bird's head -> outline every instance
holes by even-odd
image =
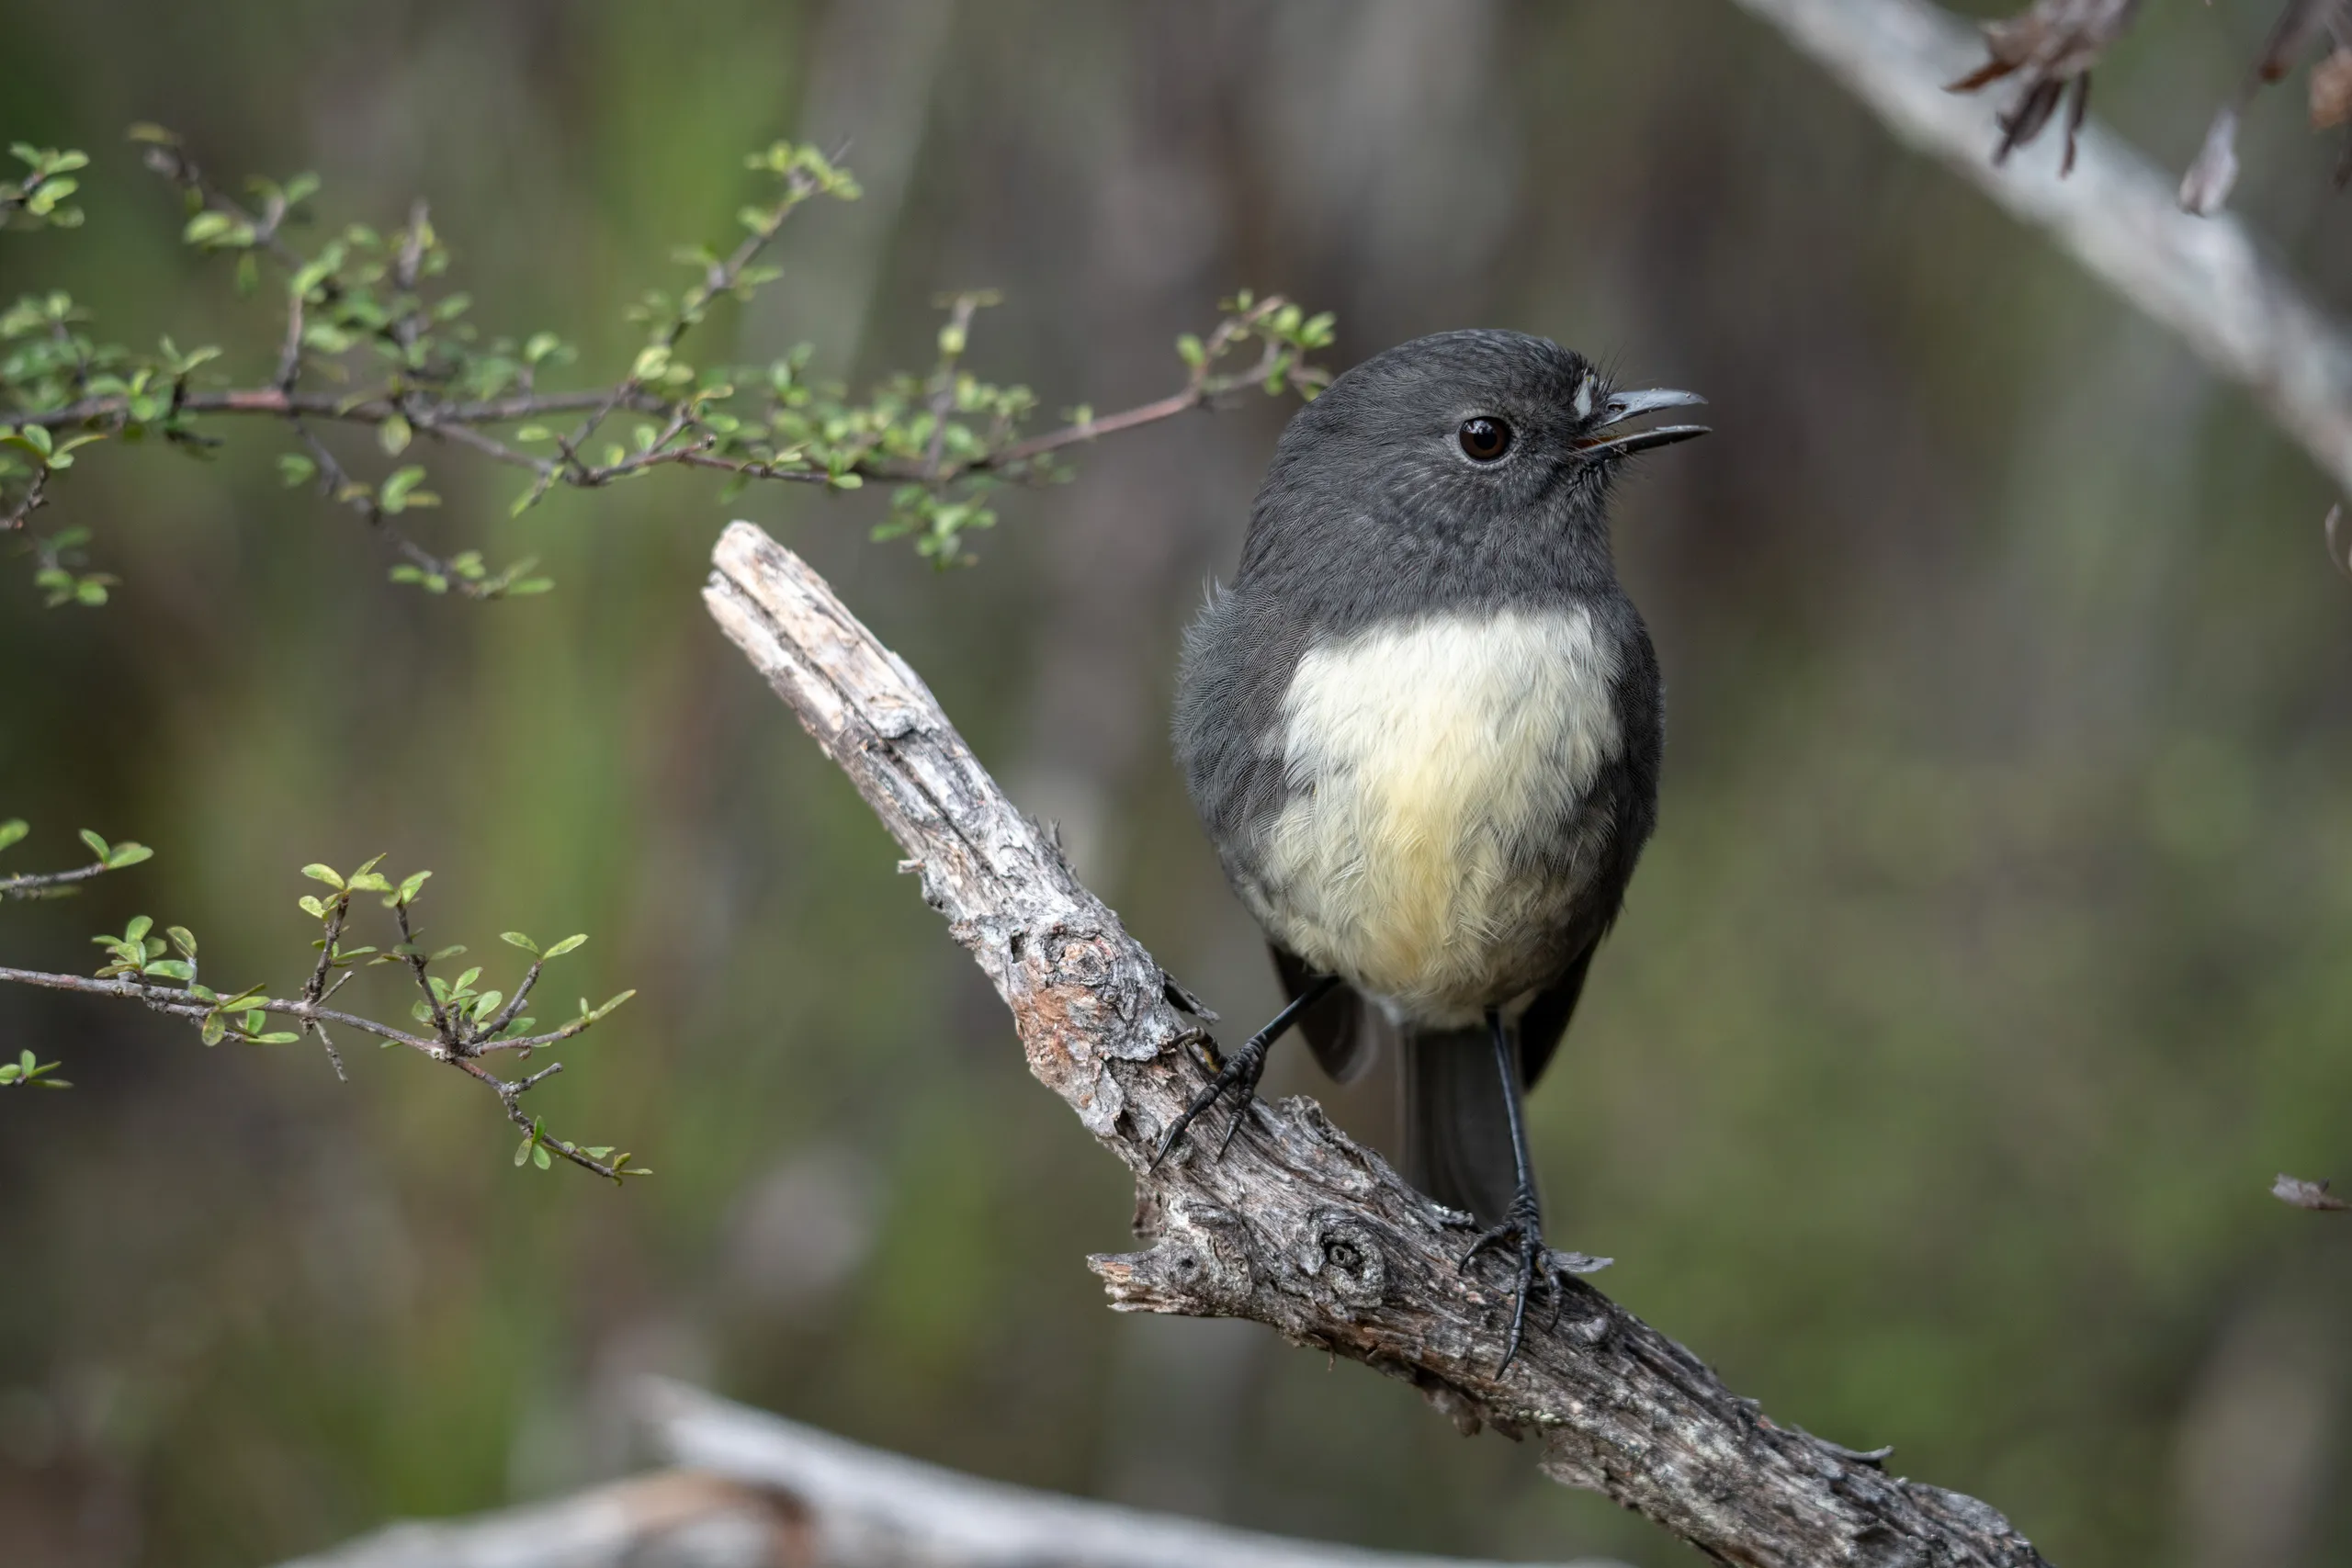
[[[1425,538],[1478,539],[1494,534],[1601,522],[1600,504],[1612,478],[1633,455],[1708,433],[1701,424],[1666,424],[1628,432],[1623,427],[1646,414],[1704,402],[1699,395],[1675,389],[1620,389],[1581,355],[1540,337],[1501,330],[1463,330],[1420,338],[1385,351],[1347,370],[1290,422],[1269,477],[1269,491],[1330,520],[1335,506],[1378,528],[1399,528]]]

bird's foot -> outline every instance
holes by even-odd
[[[1152,1157],[1151,1168],[1156,1169],[1182,1138],[1193,1122],[1229,1092],[1235,1100],[1232,1121],[1216,1152],[1221,1160],[1246,1117],[1263,1072],[1272,1037],[1261,1031],[1236,1050],[1230,1059],[1219,1060],[1213,1042],[1204,1032],[1199,1036],[1214,1073],[1211,1082],[1196,1095],[1166,1133]]]
[[[1505,1352],[1495,1374],[1499,1377],[1516,1358],[1521,1344],[1529,1299],[1539,1283],[1548,1287],[1553,1303],[1545,1332],[1555,1328],[1566,1300],[1569,1278],[1608,1267],[1611,1259],[1551,1250],[1544,1242],[1539,1208],[1532,1192],[1522,1190],[1514,1200],[1502,1223],[1482,1233],[1462,1258],[1457,1269],[1464,1272],[1487,1248],[1515,1247],[1515,1286],[1511,1322]]]

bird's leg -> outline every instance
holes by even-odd
[[[1181,1139],[1193,1122],[1230,1089],[1237,1095],[1233,1121],[1217,1152],[1221,1159],[1247,1113],[1272,1045],[1310,1007],[1324,998],[1339,983],[1337,977],[1326,976],[1316,979],[1266,1024],[1249,1038],[1217,1069],[1207,1087],[1198,1093],[1165,1134],[1150,1163],[1155,1169]]]
[[[1464,1271],[1485,1248],[1516,1242],[1516,1290],[1509,1339],[1497,1376],[1508,1369],[1521,1347],[1529,1295],[1539,1281],[1548,1284],[1553,1292],[1555,1322],[1567,1293],[1566,1276],[1579,1265],[1594,1261],[1555,1255],[1544,1244],[1532,1162],[1525,1131],[1521,1091],[1506,1027],[1498,1010],[1488,1009],[1486,1017],[1504,1093],[1516,1175],[1516,1191],[1502,1223],[1482,1234],[1464,1256],[1459,1266]]]

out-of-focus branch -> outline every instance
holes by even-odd
[[[1010,1007],[1033,1074],[1060,1095],[1136,1179],[1142,1252],[1091,1258],[1117,1309],[1244,1317],[1268,1324],[1296,1343],[1358,1359],[1412,1383],[1466,1432],[1486,1425],[1539,1442],[1546,1473],[1637,1510],[1719,1561],[1766,1568],[1871,1562],[2037,1568],[2044,1560],[1992,1508],[1973,1499],[1886,1474],[1884,1451],[1861,1454],[1771,1422],[1692,1355],[1581,1281],[1571,1282],[1551,1324],[1532,1325],[1520,1354],[1501,1371],[1513,1280],[1498,1260],[1461,1267],[1476,1222],[1419,1194],[1303,1099],[1256,1105],[1222,1158],[1199,1140],[1155,1168],[1158,1142],[1205,1080],[1169,978],[982,769],[919,678],[865,629],[806,564],[749,524],[736,523],[721,537],[705,599],[713,615],[862,794],[902,847],[923,891]]]
[[[2331,1181],[2326,1179],[2311,1180],[2281,1173],[2275,1179],[2271,1190],[2273,1196],[2290,1206],[2318,1212],[2342,1212],[2352,1209],[2352,1203],[2330,1192]]]
[[[2352,334],[2263,256],[2244,227],[2230,216],[2195,217],[2179,210],[2172,183],[2132,148],[2095,122],[2083,129],[2071,177],[2036,160],[2014,159],[1996,168],[1986,154],[2006,137],[1997,104],[1944,90],[1973,66],[1982,49],[1973,32],[1926,0],[1736,0],[1826,68],[1905,142],[1938,158],[1984,190],[2012,215],[2041,227],[2086,269],[2143,311],[2175,331],[2214,369],[2247,386],[2257,400],[2346,491],[2352,491]]]
[[[285,1563],[281,1568],[821,1568],[834,1565],[807,1550],[808,1521],[789,1498],[706,1472],[673,1471],[636,1477],[555,1501],[462,1518],[398,1523],[329,1551]]]
[[[560,1501],[471,1518],[396,1526],[285,1568],[1480,1568],[1465,1561],[1383,1552],[1251,1532],[975,1478],[857,1443],[678,1384],[649,1381],[638,1401],[653,1449],[681,1468],[599,1488]],[[1621,1568],[1595,1559],[1566,1568]]]

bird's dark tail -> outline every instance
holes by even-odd
[[[1407,1179],[1440,1202],[1472,1213],[1483,1226],[1500,1223],[1515,1193],[1516,1177],[1508,1111],[1490,1039],[1482,1026],[1450,1032],[1405,1032],[1401,1055],[1404,1142]],[[1512,1037],[1515,1072],[1518,1046],[1515,1029]]]

